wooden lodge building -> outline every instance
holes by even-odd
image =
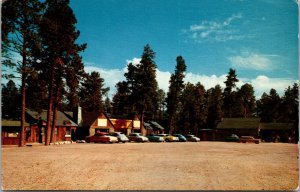
[[[293,142],[295,135],[294,129],[296,125],[293,123],[264,123],[260,122],[260,118],[224,118],[217,126],[215,132],[215,136],[216,140],[223,141],[232,134],[236,134],[238,136],[252,136],[255,138],[259,138],[263,141],[268,142]]]
[[[259,130],[260,118],[223,118],[219,124],[217,125],[216,130],[217,131],[216,140],[222,141],[224,140],[232,134],[235,134],[239,136],[253,136],[254,138],[258,138],[259,136]]]
[[[26,130],[26,142],[35,142],[44,143],[45,141],[45,136],[47,117],[47,112],[48,111],[44,110],[40,113],[30,110],[26,110],[26,117],[27,121],[31,123],[30,129]],[[71,141],[76,139],[76,130],[78,125],[74,122],[64,113],[60,111],[57,111],[56,126],[55,126],[53,142],[62,141]]]
[[[143,125],[142,127],[142,131],[140,127],[141,123],[138,117],[136,116],[132,119],[128,119],[109,117],[106,113],[100,112],[85,112],[81,111],[81,107],[77,107],[74,112],[74,119],[78,124],[78,136],[80,139],[84,139],[85,137],[89,135],[93,135],[97,132],[121,132],[127,135],[133,132],[145,133],[145,129]]]
[[[44,110],[40,113],[32,110],[27,109],[25,114],[26,118],[25,129],[25,143],[45,143],[45,136],[47,116],[47,112],[48,111]],[[75,139],[75,135],[77,126],[67,115],[60,111],[58,111],[57,114],[56,126],[55,126],[53,142],[64,141],[71,141]],[[2,119],[1,123],[2,133],[2,145],[18,145],[19,143],[21,128],[21,124],[20,120],[8,120]]]

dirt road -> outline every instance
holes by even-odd
[[[207,142],[191,143],[137,143],[115,144],[81,144],[77,143],[54,146],[45,146],[2,148],[2,188],[9,190],[104,190],[154,190],[158,189],[166,190],[291,190],[298,187],[298,145],[293,144],[273,143],[250,144],[215,142]]]

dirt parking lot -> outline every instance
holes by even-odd
[[[78,143],[50,146],[38,146],[18,148],[19,147],[2,148],[2,189],[11,190],[118,190],[154,190],[158,189],[165,190],[292,190],[298,187],[298,145],[294,144],[272,143],[251,144],[216,142],[189,143],[137,143],[115,144],[96,144]]]

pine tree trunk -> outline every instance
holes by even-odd
[[[54,81],[54,63],[52,63],[51,69],[50,74],[51,72],[51,76],[49,88],[49,95],[48,99],[49,103],[48,104],[47,119],[46,132],[45,145],[50,145],[51,126],[51,118],[53,103],[53,97]]]
[[[53,119],[51,128],[51,132],[50,143],[53,143],[54,141],[54,135],[56,126],[57,112],[57,107],[55,104],[53,111]]]
[[[173,114],[171,114],[169,124],[169,133],[172,134],[173,134],[174,130],[174,119]]]
[[[25,145],[25,125],[26,119],[25,121],[26,103],[26,89],[25,84],[26,74],[25,69],[27,60],[26,57],[26,48],[24,43],[22,49],[22,59],[21,78],[21,92],[22,98],[21,115],[21,126],[20,137],[19,146],[22,147]]]
[[[141,118],[140,127],[141,135],[145,135],[145,132],[143,124],[144,124],[144,110],[142,110],[141,114]]]
[[[54,142],[54,136],[56,125],[57,115],[58,103],[59,99],[59,95],[60,95],[58,86],[57,84],[55,99],[55,103],[52,105],[54,105],[53,112],[53,118],[51,130],[51,134],[50,143]]]
[[[25,82],[25,75],[23,71],[22,72],[22,79],[21,92],[22,98],[21,115],[21,129],[20,136],[19,147],[23,147],[25,144],[25,121],[26,123],[25,119],[26,105],[26,97],[25,93],[26,95]],[[24,60],[23,61],[24,63]]]

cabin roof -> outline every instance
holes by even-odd
[[[217,129],[258,129],[259,127],[260,122],[260,118],[223,118],[221,122],[217,125]]]

